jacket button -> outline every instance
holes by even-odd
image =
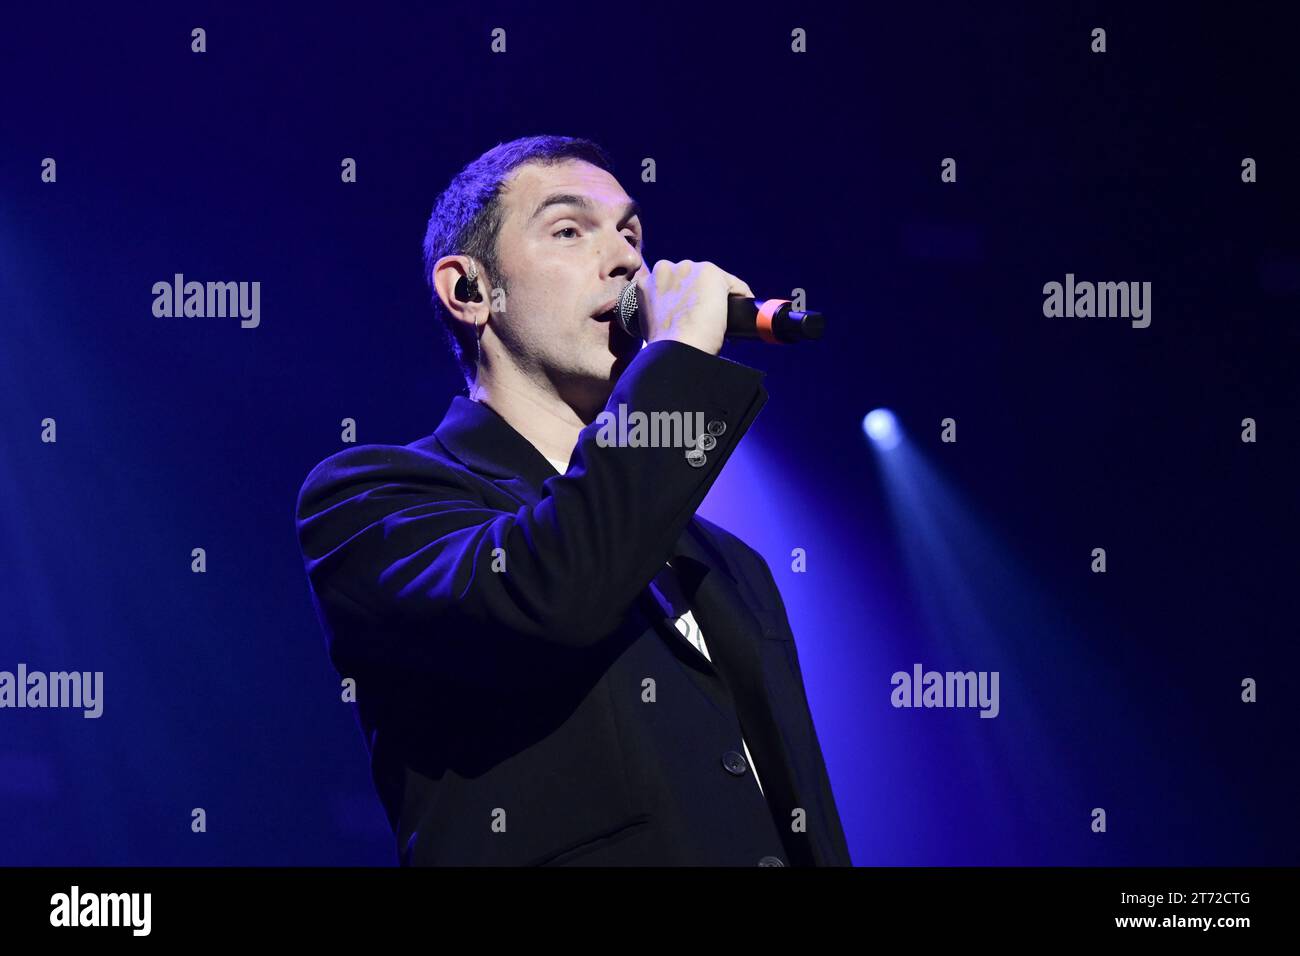
[[[723,765],[728,772],[737,776],[742,775],[747,771],[748,767],[747,763],[743,755],[735,751],[728,751],[722,755],[722,761]]]
[[[761,858],[757,865],[760,866],[769,866],[776,867],[785,865],[783,861],[778,857],[769,855]]]
[[[706,452],[713,449],[717,443],[716,438],[707,433],[700,436],[698,442],[697,447]]]
[[[706,428],[707,432],[713,436],[720,436],[726,431],[726,422],[719,420],[712,420],[707,423]]]
[[[685,453],[685,457],[689,464],[693,467],[699,468],[705,465],[707,460],[707,456],[705,452],[698,448],[690,448]]]

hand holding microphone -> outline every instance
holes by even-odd
[[[756,300],[746,282],[708,262],[659,260],[649,274],[644,265],[620,296],[612,315],[629,336],[650,342],[662,339],[678,340],[715,355],[719,352],[724,338],[757,338],[773,344],[819,339],[823,333],[824,319],[820,313],[792,311],[790,300]]]

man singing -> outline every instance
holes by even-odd
[[[356,681],[357,715],[370,751],[373,776],[404,865],[848,866],[851,861],[805,694],[795,642],[770,568],[756,550],[694,513],[768,397],[760,372],[720,357],[729,294],[753,295],[747,284],[710,262],[644,262],[641,216],[597,144],[577,138],[538,135],[498,145],[461,170],[435,204],[424,243],[426,279],[468,385],[431,435],[406,445],[362,445],[333,454],[308,475],[297,504],[297,530],[316,606],[337,672]],[[687,447],[610,442],[597,416],[632,411],[707,423]],[[644,343],[626,334],[610,311],[628,283],[637,283]]]

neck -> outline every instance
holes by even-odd
[[[603,401],[593,407],[591,401],[569,400],[554,390],[537,387],[527,382],[503,381],[481,373],[487,369],[480,369],[480,376],[470,391],[470,397],[488,406],[538,449],[545,457],[568,462],[577,443],[581,429],[591,422],[603,407]]]

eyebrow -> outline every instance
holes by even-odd
[[[536,207],[529,219],[530,223],[535,220],[547,209],[553,206],[562,205],[573,206],[589,213],[595,208],[589,198],[585,195],[560,193],[548,196]],[[618,221],[619,228],[633,217],[640,217],[643,207],[633,198],[625,207]]]

